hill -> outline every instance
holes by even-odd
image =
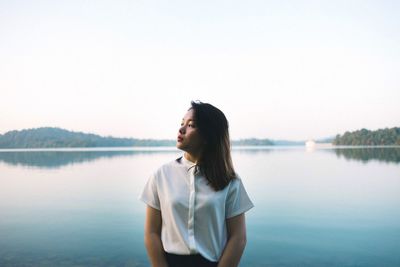
[[[168,146],[175,145],[175,141],[171,140],[160,140],[144,139],[126,138],[104,137],[99,135],[87,133],[70,131],[64,129],[52,127],[42,127],[40,128],[26,129],[18,131],[16,130],[8,132],[0,136],[0,148],[44,148],[67,147],[115,147],[138,146]]]

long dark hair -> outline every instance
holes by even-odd
[[[213,188],[217,191],[224,189],[228,185],[230,181],[236,178],[236,174],[234,170],[231,155],[231,148],[228,128],[229,128],[228,122],[223,112],[209,103],[203,103],[200,101],[191,101],[191,107],[194,111],[195,123],[200,135],[204,140],[205,142],[202,153],[197,164],[199,168],[200,172],[202,172]]]

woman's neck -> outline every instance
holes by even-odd
[[[187,152],[185,152],[184,155],[185,158],[190,161],[194,163],[197,163],[200,157],[200,155],[191,154]]]

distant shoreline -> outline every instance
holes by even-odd
[[[152,148],[167,147],[173,148],[176,144],[176,140],[170,139],[148,139],[126,138],[120,138],[109,136],[101,136],[96,134],[80,132],[76,132],[56,127],[41,127],[38,128],[10,131],[0,136],[0,149],[68,149],[73,148],[80,149],[85,148],[98,149],[123,148],[127,149],[140,150]],[[342,135],[320,139],[314,139],[296,141],[284,140],[276,140],[265,138],[248,138],[231,140],[231,144],[234,149],[246,147],[254,148],[269,147],[305,147],[308,149],[318,148],[343,147],[396,147],[400,146],[400,127],[380,129],[374,131],[363,129],[352,132],[346,132]]]

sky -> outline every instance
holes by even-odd
[[[192,100],[198,100],[212,104],[222,110],[228,119],[231,139],[256,138],[299,140],[324,138],[363,128],[372,130],[389,127],[400,127],[400,1],[310,1],[156,1],[152,0],[106,1],[0,1],[0,134],[13,130],[42,127],[60,127],[68,130],[94,133],[106,136],[144,138],[175,139],[180,123]]]

